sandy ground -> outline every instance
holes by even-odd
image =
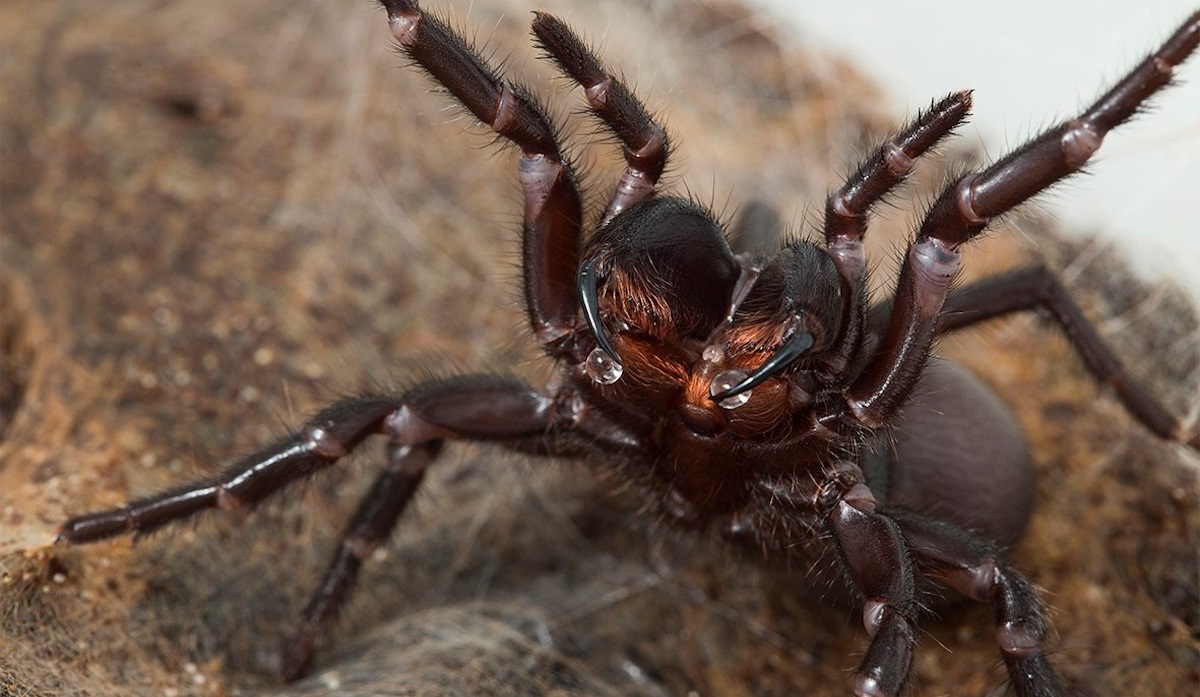
[[[514,284],[519,203],[511,153],[495,151],[392,53],[383,15],[364,2],[38,2],[13,0],[0,9],[0,330],[0,692],[15,695],[284,695],[278,677],[284,643],[378,457],[375,450],[253,512],[207,517],[132,545],[127,539],[72,549],[47,546],[62,518],[208,473],[292,427],[324,403],[348,392],[401,389],[429,374],[495,368],[542,379],[546,373],[526,336]],[[393,543],[377,554],[314,676],[286,694],[409,695],[844,695],[866,639],[854,610],[822,604],[825,588],[802,571],[780,577],[737,562],[720,548],[650,526],[576,463],[548,463],[465,445],[449,449]],[[1015,561],[1047,594],[1057,631],[1051,645],[1067,681],[1084,695],[1188,695],[1200,681],[1200,614],[1195,566],[1200,529],[1196,454],[1154,440],[1088,379],[1056,332],[1029,317],[946,340],[943,350],[974,367],[1017,412],[1030,437],[1042,475],[1038,511]],[[612,0],[583,5],[543,1],[594,40],[669,124],[679,145],[671,182],[727,215],[752,198],[771,202],[800,227],[862,150],[903,116],[878,111],[876,92],[847,65],[777,40],[730,3]],[[974,277],[1039,256],[1061,269],[1105,334],[1177,413],[1195,413],[1200,385],[1200,336],[1195,311],[1170,287],[1143,287],[1088,245],[1063,246],[1036,220],[1024,217],[997,231],[967,255]],[[989,609],[971,606],[924,625],[913,695],[987,695],[1003,691]],[[525,5],[477,1],[454,18],[568,116],[580,104],[529,51]],[[871,234],[884,285],[914,200],[926,201],[948,165],[934,160]],[[613,173],[611,152],[588,147],[590,190],[605,193]]]

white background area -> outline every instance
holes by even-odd
[[[962,88],[975,89],[972,122],[959,132],[982,146],[993,159],[1049,125],[1077,113],[1163,41],[1198,5],[1186,0],[1150,0],[1138,3],[1107,0],[1010,0],[1004,3],[955,3],[932,0],[851,0],[834,3],[811,0],[748,0],[764,8],[764,21],[777,22],[787,44],[821,46],[849,59],[885,90],[898,116],[911,114],[934,98]],[[1077,176],[1035,203],[1054,215],[1067,230],[1110,239],[1145,277],[1174,277],[1200,300],[1200,54],[1176,71],[1177,84],[1152,101],[1152,109],[1108,136],[1085,176]]]

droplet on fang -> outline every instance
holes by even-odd
[[[594,382],[605,385],[615,383],[623,375],[623,366],[609,357],[601,348],[597,347],[588,356],[585,362],[585,370]]]
[[[747,375],[743,372],[738,370],[728,370],[715,375],[710,387],[710,395],[714,396],[739,384],[746,379]],[[735,409],[745,404],[750,398],[753,390],[747,390],[736,395],[731,396],[719,401],[719,406],[726,409]]]

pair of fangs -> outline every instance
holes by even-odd
[[[709,395],[724,409],[736,409],[749,401],[753,388],[777,374],[812,347],[815,340],[810,332],[797,329],[779,349],[752,374],[748,375],[740,370],[727,370],[717,373],[710,384]],[[588,260],[581,265],[577,280],[584,316],[598,344],[585,359],[585,370],[595,383],[603,385],[613,384],[621,378],[624,368],[604,329],[600,315],[598,299],[599,274],[595,267],[595,260]],[[737,306],[749,291],[760,269],[745,266],[725,324],[731,322]],[[724,360],[724,351],[713,342],[703,350],[702,359],[709,364],[717,364]]]

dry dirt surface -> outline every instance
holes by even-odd
[[[721,547],[662,529],[578,463],[537,461],[471,445],[449,447],[395,538],[368,564],[355,597],[310,679],[285,689],[278,680],[285,643],[351,508],[380,460],[377,448],[254,511],[205,516],[134,544],[124,539],[71,549],[49,545],[62,518],[203,475],[281,434],[332,398],[359,391],[398,390],[434,373],[496,369],[544,380],[546,368],[531,349],[515,290],[519,204],[512,152],[497,150],[394,53],[382,12],[359,0],[6,1],[0,13],[0,463],[0,692],[9,695],[845,695],[866,639],[855,610],[822,603],[835,572],[772,574],[734,560]],[[1050,644],[1065,678],[1082,695],[1194,695],[1200,670],[1196,551],[1200,537],[1196,454],[1154,440],[1088,379],[1054,328],[1023,316],[947,340],[942,350],[974,367],[1020,415],[1042,472],[1037,512],[1014,561],[1046,592],[1057,631]],[[734,4],[661,0],[538,3],[579,27],[667,121],[678,144],[671,182],[727,215],[752,198],[775,204],[799,229],[863,149],[904,116],[880,111],[878,93],[846,64],[792,45]],[[1200,372],[1196,311],[1171,287],[1142,285],[1089,245],[1065,245],[1027,216],[997,230],[967,255],[973,277],[1038,257],[1062,269],[1107,337],[1177,413],[1195,412]],[[990,695],[1004,692],[988,607],[964,607],[924,624],[912,695]],[[528,48],[528,8],[516,0],[459,2],[452,19],[567,116],[582,104]],[[872,233],[882,283],[911,217],[904,202],[943,180],[946,160],[929,162]],[[610,147],[584,147],[593,191],[607,192],[616,165]],[[588,125],[575,129],[579,142],[595,141]]]

